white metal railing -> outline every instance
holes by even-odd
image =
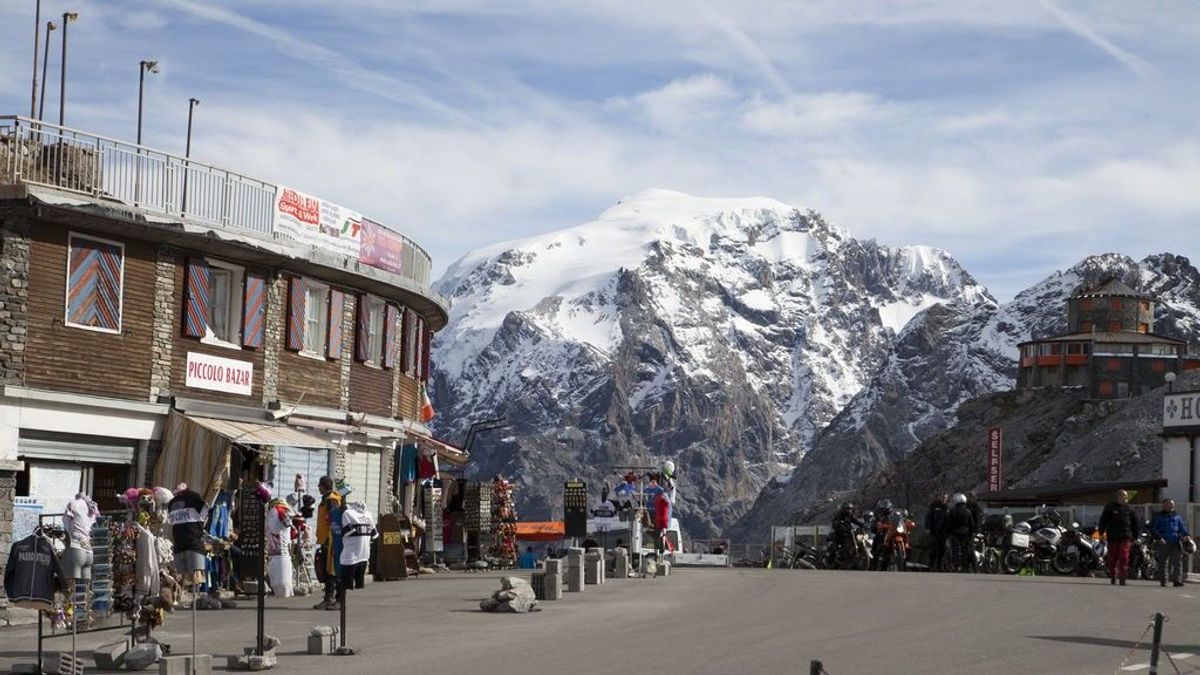
[[[283,236],[275,233],[275,203],[279,186],[187,158],[141,146],[19,116],[0,116],[0,183],[42,185],[137,207],[146,211],[184,218],[268,240]],[[396,232],[403,241],[401,275],[427,288],[431,282],[432,262],[422,247]]]

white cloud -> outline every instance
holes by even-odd
[[[759,133],[779,135],[819,135],[840,130],[850,125],[860,124],[883,118],[897,111],[899,106],[880,101],[876,96],[869,93],[851,91],[847,92],[831,92],[794,96],[780,102],[758,101],[745,112],[743,120],[747,129]]]

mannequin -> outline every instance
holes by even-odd
[[[204,578],[207,560],[203,545],[204,523],[208,515],[209,507],[199,494],[189,489],[187,484],[180,484],[174,492],[174,496],[168,504],[168,517],[172,527],[172,534],[175,545],[175,565],[177,570],[184,573],[185,581],[190,582],[192,594],[192,673],[196,671],[196,637],[197,633],[196,614],[198,591],[198,585]]]
[[[83,663],[78,659],[76,637],[80,609],[77,582],[82,581],[86,584],[91,581],[94,556],[91,544],[91,531],[99,514],[99,507],[85,493],[80,492],[66,505],[62,519],[66,532],[66,548],[63,553],[62,568],[66,588],[70,596],[71,607],[72,645],[69,664],[64,662],[66,655],[60,656],[60,671],[83,673]],[[87,594],[85,590],[82,597],[86,603]]]

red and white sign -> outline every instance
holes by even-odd
[[[1001,428],[995,426],[989,430],[987,465],[988,492],[999,492],[1002,488],[1002,453],[1003,445]]]
[[[280,186],[275,201],[275,232],[300,243],[343,255],[357,260],[360,254],[362,218],[358,213],[299,191]]]
[[[185,385],[190,388],[204,389],[247,396],[252,394],[253,372],[253,363],[200,353],[188,352]]]

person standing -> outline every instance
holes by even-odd
[[[946,527],[949,508],[948,505],[949,495],[942,493],[935,497],[934,501],[929,506],[925,521],[925,526],[930,536],[931,549],[930,554],[929,571],[943,571],[947,536]]]
[[[1175,502],[1171,499],[1167,499],[1162,502],[1162,510],[1155,514],[1150,523],[1150,529],[1157,543],[1158,570],[1160,585],[1166,587],[1168,576],[1176,588],[1184,585],[1183,542],[1190,536],[1182,516],[1175,509]]]
[[[322,497],[317,509],[317,538],[318,546],[317,563],[324,586],[324,599],[313,606],[313,609],[340,610],[337,598],[341,568],[340,559],[342,547],[342,516],[343,504],[341,494],[335,490],[332,478],[323,475],[318,482],[318,490]]]
[[[961,493],[955,493],[951,499],[952,507],[949,511],[947,517],[946,530],[950,537],[952,545],[953,559],[952,563],[956,571],[963,572],[969,572],[974,568],[971,547],[971,543],[976,532],[975,518],[967,504],[966,496]]]
[[[1108,544],[1108,557],[1107,561],[1111,584],[1126,585],[1127,579],[1131,544],[1139,535],[1140,531],[1139,519],[1136,513],[1128,503],[1128,493],[1123,489],[1117,491],[1115,500],[1107,505],[1101,515],[1099,522],[1099,530],[1106,536]]]
[[[978,503],[975,491],[969,491],[966,495],[967,501],[967,505],[972,514],[974,521],[975,531],[978,532],[982,530],[985,516],[982,506]]]

